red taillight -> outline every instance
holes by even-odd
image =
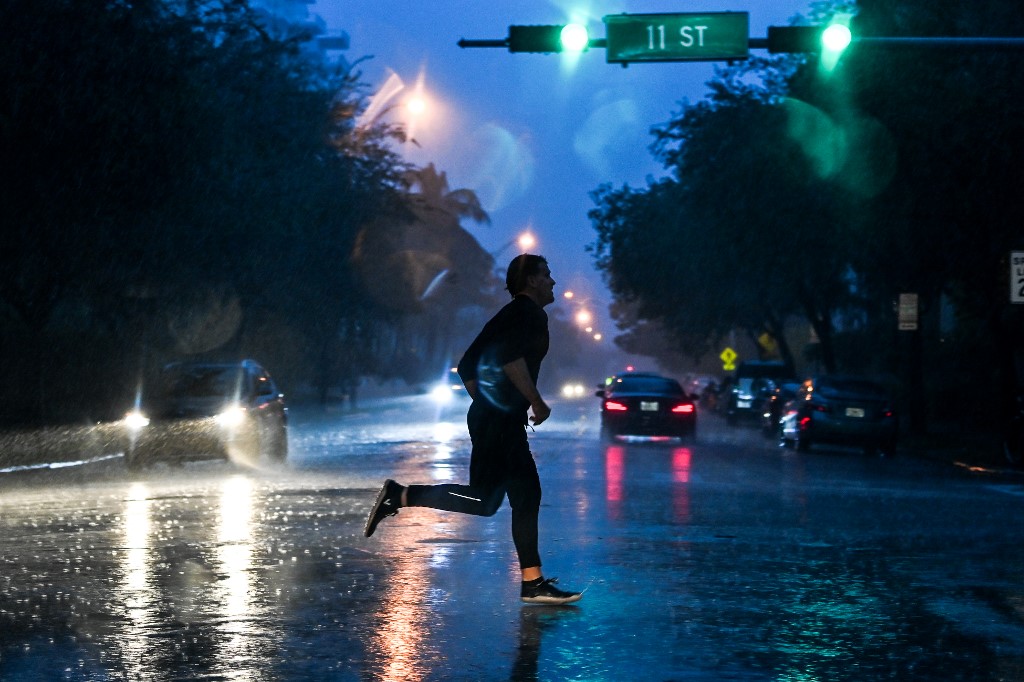
[[[672,413],[683,414],[689,414],[694,412],[695,408],[693,404],[681,404],[672,408]]]
[[[810,425],[812,421],[809,416],[805,416],[799,420],[799,428],[802,430],[806,430]]]
[[[610,411],[627,411],[627,406],[619,402],[613,401],[605,401],[605,410]]]
[[[815,411],[827,413],[831,411],[830,406],[825,404],[816,404],[812,406]]]

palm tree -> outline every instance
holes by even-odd
[[[361,229],[353,258],[366,277],[368,292],[388,307],[407,312],[419,312],[435,301],[453,309],[481,302],[481,295],[490,288],[494,260],[461,225],[461,220],[467,217],[478,223],[489,223],[489,218],[475,193],[468,189],[449,190],[446,173],[437,171],[432,163],[423,168],[409,170],[401,177],[407,191],[403,205],[389,215],[382,215]]]

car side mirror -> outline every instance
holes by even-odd
[[[604,389],[600,389],[595,392],[595,396],[598,397],[603,398],[605,397],[605,393]]]

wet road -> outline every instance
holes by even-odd
[[[1024,479],[1014,474],[973,473],[942,463],[911,458],[873,459],[843,448],[800,453],[775,448],[753,431],[704,419],[696,443],[600,443],[591,401],[555,405],[556,418],[530,435],[546,490],[541,516],[541,548],[546,574],[560,576],[563,587],[587,589],[578,607],[521,606],[507,507],[490,520],[412,509],[384,522],[373,539],[362,538],[364,516],[384,476],[404,482],[463,481],[469,449],[459,414],[440,420],[424,399],[407,399],[373,413],[312,416],[293,411],[290,461],[285,468],[249,469],[213,462],[127,474],[117,458],[77,467],[0,474],[0,680],[786,680],[1024,680]]]

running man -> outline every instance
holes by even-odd
[[[383,518],[397,514],[400,507],[423,507],[482,516],[494,516],[507,495],[512,512],[512,535],[522,574],[521,600],[537,604],[566,604],[578,601],[583,593],[558,590],[555,578],[543,578],[538,546],[538,518],[542,491],[536,465],[527,440],[527,424],[541,425],[552,413],[537,389],[538,372],[549,347],[548,320],[543,308],[554,301],[554,281],[545,257],[525,253],[512,260],[507,270],[506,287],[513,298],[484,327],[460,360],[457,370],[472,401],[466,417],[472,445],[469,485],[444,484],[403,486],[390,479],[386,480],[367,518],[364,534],[370,538]]]

